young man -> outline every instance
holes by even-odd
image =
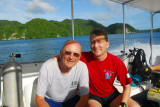
[[[107,34],[106,32],[100,29],[95,29],[91,32],[90,36],[90,40],[91,52],[82,52],[81,58],[80,60],[86,63],[89,73],[89,84],[90,92],[88,106],[91,107],[102,107],[103,105],[113,107],[127,107],[127,105],[130,107],[139,107],[139,104],[132,100],[130,97],[131,90],[130,83],[132,83],[132,81],[124,64],[119,58],[113,55],[106,51],[109,46],[109,44]],[[114,81],[116,77],[120,82],[123,87],[123,93],[119,93],[113,84]]]
[[[40,73],[38,77],[38,81],[36,98],[36,102],[39,107],[60,107],[64,106],[69,107],[84,107],[86,106],[88,101],[89,87],[89,79],[87,66],[82,62],[78,60],[80,60],[81,52],[81,45],[77,42],[72,40],[65,42],[65,43],[61,51],[60,52],[59,58],[54,60],[50,59],[45,62],[42,66],[40,70]],[[79,103],[74,104],[74,100],[75,96],[79,93],[80,97],[81,96],[79,101],[77,102]],[[66,102],[70,101],[69,102],[69,103]]]

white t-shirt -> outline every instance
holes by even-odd
[[[61,73],[61,72],[58,66],[57,59],[53,60],[54,59],[49,59],[43,64],[40,70],[39,77],[38,75],[37,93],[38,95],[43,97],[47,97],[55,101],[60,102],[64,102],[76,95],[78,92],[80,96],[85,95],[89,93],[89,81],[88,70],[86,64],[80,61],[73,67],[72,68],[70,72],[66,74]]]

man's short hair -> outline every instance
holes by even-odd
[[[63,51],[63,48],[67,45],[75,43],[81,44],[74,40],[67,40],[64,44],[62,48]],[[80,44],[80,46],[81,46],[81,45]]]
[[[107,32],[106,32],[103,30],[99,28],[96,28],[92,30],[90,34],[90,38],[91,40],[91,36],[94,34],[98,36],[103,35],[105,36],[106,41],[108,41],[108,39]]]

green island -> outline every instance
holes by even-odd
[[[25,39],[29,39],[46,38],[63,37],[68,36],[72,36],[72,23],[71,19],[66,19],[60,22],[51,20],[52,21],[44,20],[46,19],[35,18],[30,21],[23,24],[17,21],[0,20],[0,40],[8,40]],[[75,36],[88,35],[89,35],[91,30],[95,28],[99,28],[103,29],[109,34],[119,34],[123,33],[123,25],[122,23],[118,23],[112,24],[107,27],[106,27],[99,23],[93,20],[75,19],[74,20],[74,28]],[[126,25],[126,33],[135,33],[144,32],[148,32],[151,30],[138,30],[132,27],[131,25],[127,24]],[[160,31],[160,28],[156,29],[153,30],[156,32]]]

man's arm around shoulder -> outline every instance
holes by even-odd
[[[36,102],[38,106],[39,107],[50,107],[48,103],[44,100],[44,97],[42,97],[36,94]]]
[[[76,105],[75,107],[87,107],[89,96],[89,94],[81,96],[79,101]]]

